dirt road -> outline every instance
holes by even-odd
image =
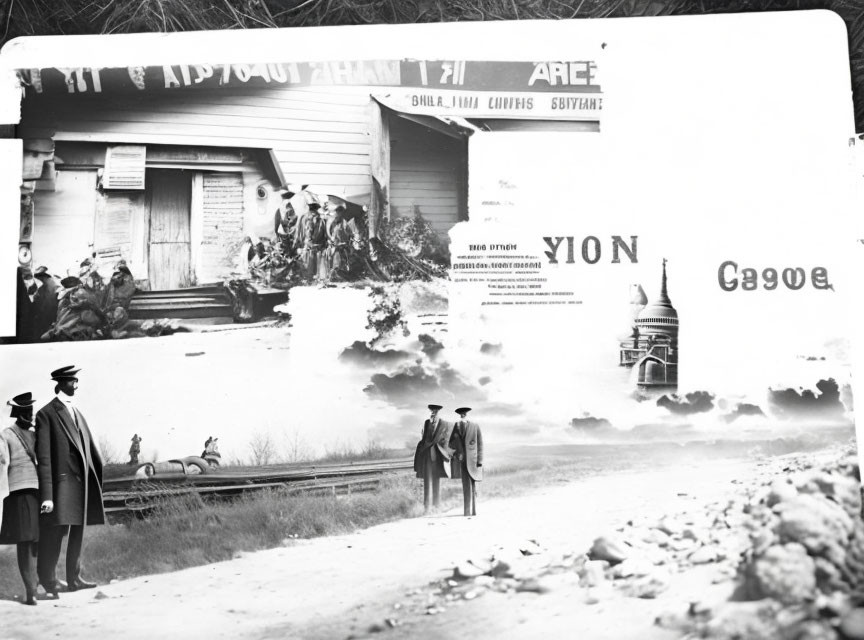
[[[479,517],[466,519],[454,511],[386,524],[348,535],[299,542],[286,547],[244,555],[234,560],[173,573],[126,580],[85,592],[62,594],[59,601],[42,601],[34,608],[7,601],[0,602],[0,637],[16,640],[61,637],[65,640],[122,637],[127,640],[180,635],[186,638],[341,638],[366,636],[372,626],[406,613],[405,622],[380,635],[392,637],[454,638],[465,623],[454,608],[433,616],[408,618],[407,593],[450,574],[455,563],[533,538],[550,548],[585,551],[597,535],[633,519],[691,510],[697,514],[703,505],[721,499],[766,471],[755,462],[724,461],[681,466],[648,473],[622,473],[564,484],[528,495],[485,502],[479,495]],[[591,606],[564,590],[547,594],[490,594],[479,601],[462,603],[471,609],[474,632],[482,637],[565,637],[558,634],[578,627],[581,638],[661,638],[674,637],[652,626],[655,616],[692,595],[693,581],[710,587],[710,567],[676,578],[668,592],[656,600],[614,599]]]

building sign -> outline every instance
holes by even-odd
[[[441,116],[459,116],[465,118],[563,120],[578,120],[599,121],[603,98],[601,94],[591,93],[580,94],[485,91],[467,91],[432,89],[397,88],[384,93],[372,95],[377,101],[394,110],[418,115]]]
[[[181,90],[189,88],[319,86],[358,86],[543,93],[588,94],[600,92],[596,62],[591,60],[526,62],[414,60],[353,60],[347,61],[240,64],[212,64],[117,67],[96,67],[20,69],[17,74],[28,95],[41,94],[85,94],[127,91]]]

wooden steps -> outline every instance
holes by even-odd
[[[169,318],[184,320],[206,321],[207,324],[220,324],[233,322],[233,310],[230,299],[221,284],[197,286],[183,289],[137,292],[131,301],[129,315],[131,319],[139,320]]]

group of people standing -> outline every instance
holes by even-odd
[[[362,223],[357,213],[349,215],[347,200],[331,195],[322,197],[304,189],[301,193],[308,211],[298,216],[291,201],[297,193],[285,188],[281,191],[282,203],[275,214],[274,231],[285,255],[297,260],[301,278],[308,281],[348,280],[356,269],[356,255],[364,246]]]
[[[57,598],[60,590],[74,591],[96,587],[82,577],[81,556],[85,526],[105,523],[102,495],[102,458],[85,419],[74,400],[80,370],[71,365],[52,371],[51,378],[55,383],[55,397],[34,414],[35,401],[31,392],[19,394],[7,402],[14,424],[0,432],[0,544],[16,544],[18,564],[25,588],[24,604],[35,605],[38,584],[42,585],[49,597]],[[66,566],[66,583],[57,578],[56,567],[60,556],[63,538],[68,536]]]
[[[482,433],[478,424],[466,418],[472,408],[462,407],[455,410],[460,419],[452,423],[440,418],[438,414],[443,407],[437,404],[429,404],[430,417],[425,420],[420,440],[417,445],[414,460],[414,469],[418,478],[422,478],[424,482],[424,508],[428,512],[430,507],[440,507],[440,478],[462,479],[464,516],[476,516],[476,482],[483,480],[483,446]]]
[[[92,258],[87,258],[79,264],[77,275],[69,275],[62,278],[52,275],[46,266],[39,266],[33,271],[26,267],[19,267],[18,279],[16,336],[20,342],[34,342],[54,340],[77,340],[107,337],[110,333],[120,330],[128,324],[128,310],[136,290],[134,278],[125,260],[120,260],[115,264],[110,279],[106,281],[99,272],[96,264]]]

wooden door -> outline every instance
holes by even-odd
[[[191,245],[190,224],[192,181],[192,172],[179,170],[148,170],[146,177],[147,190],[150,214],[149,253],[149,276],[151,290],[162,290],[182,288],[191,286],[193,282],[191,270]]]

